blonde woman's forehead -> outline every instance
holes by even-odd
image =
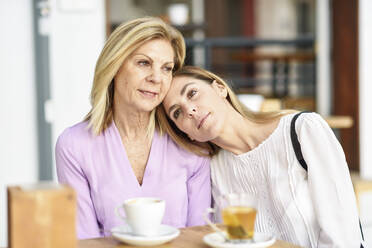
[[[154,60],[154,59],[159,60],[163,63],[174,63],[175,53],[174,55],[174,50],[170,42],[166,40],[162,39],[156,39],[154,40],[150,40],[143,44],[133,52],[132,56],[136,56],[140,55],[149,57]]]

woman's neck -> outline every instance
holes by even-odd
[[[227,118],[221,133],[216,139],[212,140],[213,143],[225,150],[227,150],[235,154],[242,154],[247,152],[255,148],[259,145],[266,139],[270,136],[277,126],[279,120],[275,120],[264,123],[257,123],[250,120],[241,115],[236,111],[234,110],[229,112],[229,116]]]
[[[128,108],[118,108],[114,108],[114,120],[115,124],[119,131],[121,136],[130,139],[135,139],[141,137],[146,136],[151,114],[152,113],[148,112],[128,111]]]

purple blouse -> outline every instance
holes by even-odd
[[[175,144],[168,135],[160,135],[155,132],[148,160],[144,174],[142,186],[139,184],[130,164],[119,133],[114,123],[98,136],[93,135],[87,127],[87,122],[81,122],[65,130],[58,139],[56,146],[56,157],[57,173],[59,182],[70,185],[77,192],[78,212],[77,228],[78,238],[81,239],[110,236],[110,228],[124,224],[122,220],[115,215],[115,208],[121,204],[127,199],[134,197],[157,197],[166,200],[166,208],[163,223],[176,227],[183,227],[205,224],[202,218],[202,213],[211,203],[211,192],[209,159],[197,156],[182,149]]]

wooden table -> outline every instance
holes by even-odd
[[[213,232],[209,226],[196,226],[198,227],[183,228],[179,237],[174,240],[170,242],[156,247],[161,248],[208,248],[209,246],[203,243],[202,237],[209,233]],[[138,246],[133,246],[122,243],[118,241],[111,237],[106,237],[108,238],[103,238],[83,240],[78,241],[78,248],[127,248],[140,247]],[[284,241],[277,240],[275,244],[269,247],[272,248],[293,248],[300,247],[291,244]]]

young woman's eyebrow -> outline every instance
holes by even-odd
[[[182,96],[186,90],[189,85],[193,84],[195,83],[192,82],[185,84],[181,91],[180,92],[181,97]]]

